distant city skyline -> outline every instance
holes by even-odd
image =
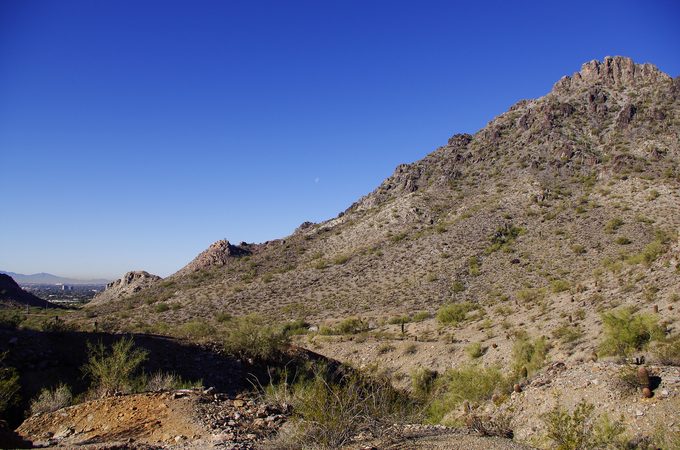
[[[559,78],[579,70],[582,63],[610,55],[629,56],[639,63],[651,62],[673,77],[680,75],[680,5],[673,1],[577,1],[564,4],[495,1],[461,5],[456,2],[345,1],[341,2],[103,1],[6,0],[0,3],[0,190],[4,207],[0,224],[0,269],[27,274],[46,272],[69,278],[117,278],[129,270],[145,270],[165,277],[175,272],[216,240],[259,242],[287,236],[302,222],[328,220],[377,187],[399,164],[416,161],[445,143],[454,133],[473,133],[521,99],[544,96]]]

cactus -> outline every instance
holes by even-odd
[[[513,391],[517,393],[521,393],[522,391],[521,385],[516,383],[513,387]]]
[[[646,387],[642,389],[642,393],[644,398],[651,398],[653,394],[652,393],[651,389],[648,387]]]
[[[658,313],[659,312],[659,308],[658,305],[654,305],[653,307],[653,311],[654,313]]]
[[[637,372],[637,375],[640,386],[644,388],[649,388],[650,385],[649,374],[648,370],[644,367],[640,367]]]

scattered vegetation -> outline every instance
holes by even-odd
[[[4,415],[7,409],[17,404],[19,400],[20,385],[19,382],[19,375],[14,367],[8,367],[3,363],[8,353],[4,353],[0,354],[0,417]]]

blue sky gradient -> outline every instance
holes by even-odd
[[[333,217],[390,175],[397,164],[420,159],[457,132],[474,132],[518,100],[543,96],[562,75],[575,73],[584,61],[622,54],[640,62],[651,62],[674,77],[680,74],[680,3],[673,1],[470,2],[328,1],[146,1],[4,0],[0,2],[0,189],[3,205],[0,221],[0,269],[25,273],[44,271],[74,277],[117,277],[127,270],[144,269],[164,276],[174,272],[215,240],[259,242],[285,236],[304,220],[320,221]]]

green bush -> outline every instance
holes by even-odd
[[[53,389],[42,389],[38,397],[30,402],[30,414],[33,415],[52,412],[70,405],[73,397],[70,389],[66,384],[61,384]]]
[[[351,317],[343,320],[334,327],[335,334],[355,334],[363,332],[368,330],[368,324],[359,318],[355,317]]]
[[[611,449],[628,449],[628,440],[624,434],[625,427],[622,422],[610,420],[606,414],[596,419],[593,415],[594,406],[582,400],[571,413],[559,405],[543,416],[543,421],[546,428],[548,439],[554,444],[553,448],[557,450]]]
[[[310,324],[305,321],[301,319],[297,319],[285,323],[282,328],[282,332],[288,336],[296,335],[300,335],[308,333]]]
[[[528,336],[520,336],[513,345],[512,354],[512,371],[515,378],[519,378],[523,368],[527,368],[527,375],[530,376],[535,373],[546,364],[549,350],[549,345],[545,338],[541,337],[534,340],[529,339]]]
[[[464,302],[462,303],[453,303],[442,306],[438,311],[436,317],[440,323],[450,325],[455,325],[464,321],[467,319],[467,314],[472,311],[478,309],[478,305],[471,302]]]
[[[169,310],[170,308],[168,304],[164,302],[160,302],[155,305],[155,308],[154,308],[157,313],[161,313]]]
[[[421,322],[425,320],[430,318],[431,316],[430,312],[426,311],[419,311],[413,315],[412,320],[415,322]]]
[[[570,290],[570,284],[568,281],[564,280],[555,280],[550,283],[551,291],[554,293],[559,293]]]
[[[486,350],[479,342],[475,342],[468,345],[465,350],[469,357],[473,359],[475,359],[479,358],[484,355],[484,354]]]
[[[599,349],[599,353],[604,356],[616,356],[625,357],[636,351],[644,349],[651,341],[663,339],[664,334],[655,317],[651,314],[639,313],[637,315],[631,307],[625,307],[617,310],[601,314],[604,330],[604,337]]]
[[[437,372],[420,366],[411,371],[411,383],[413,395],[417,398],[422,399],[427,399],[434,387],[437,376]]]
[[[389,318],[387,323],[392,325],[397,324],[407,323],[411,321],[411,318],[407,315],[403,315],[405,316],[394,316]]]
[[[101,341],[94,345],[88,342],[88,354],[89,358],[82,370],[92,381],[91,389],[95,395],[102,396],[118,393],[128,393],[134,391],[134,386],[138,383],[134,376],[148,355],[147,351],[134,347],[134,342],[132,338],[122,338],[111,346],[110,351]]]
[[[434,391],[434,399],[428,407],[428,421],[432,423],[440,423],[445,415],[456,408],[465,401],[476,403],[490,399],[496,391],[509,391],[509,386],[508,382],[497,368],[489,367],[488,368],[472,365],[454,369],[450,369],[438,378]]]
[[[618,218],[614,218],[610,220],[609,220],[605,226],[605,232],[611,234],[613,233],[621,227],[624,223],[623,219]]]
[[[224,348],[227,352],[240,358],[249,358],[263,360],[268,360],[273,358],[278,355],[283,348],[288,345],[288,338],[284,331],[267,324],[260,315],[252,314],[233,319],[228,327],[225,331],[225,337],[223,343]]]

